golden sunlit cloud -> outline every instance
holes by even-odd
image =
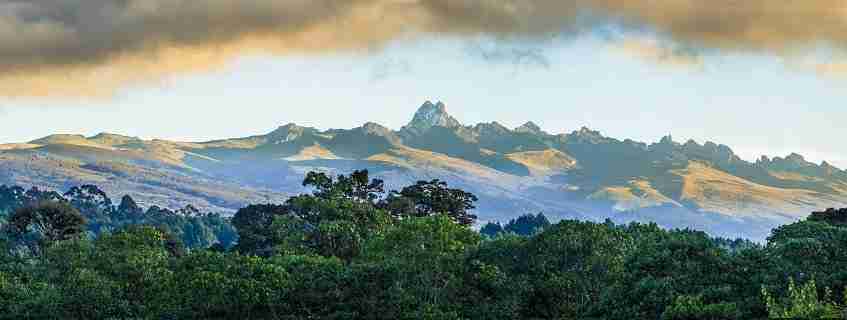
[[[703,65],[703,61],[701,57],[688,50],[677,49],[650,39],[626,39],[612,43],[611,47],[616,50],[654,64],[698,70],[702,69]]]
[[[679,64],[697,63],[689,56],[678,56],[669,48],[688,47],[773,53],[801,50],[824,43],[837,48],[847,42],[847,3],[841,0],[774,1],[768,0],[353,0],[0,0],[0,96],[104,96],[127,84],[217,68],[236,57],[254,53],[287,54],[316,54],[379,47],[390,41],[437,35],[456,37],[490,36],[497,38],[542,38],[552,34],[588,32],[599,26],[613,25],[649,30],[678,45],[664,47],[651,44],[623,43],[624,48],[644,58]]]
[[[815,66],[816,71],[820,74],[826,76],[837,76],[842,77],[847,76],[847,61],[840,62],[822,63]]]

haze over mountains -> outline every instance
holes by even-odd
[[[421,179],[442,179],[480,196],[478,214],[481,220],[503,220],[530,212],[543,212],[552,218],[611,219],[618,221],[655,221],[667,227],[694,227],[719,235],[762,239],[771,227],[803,217],[813,210],[847,206],[847,172],[825,162],[815,165],[797,154],[772,159],[765,157],[753,163],[741,159],[727,146],[714,143],[676,142],[669,136],[653,144],[610,138],[587,128],[564,134],[548,134],[531,122],[512,129],[495,122],[465,126],[449,115],[443,103],[425,102],[407,125],[396,131],[371,122],[354,129],[319,130],[290,123],[264,135],[197,143],[142,139],[106,133],[90,137],[78,135],[53,135],[25,143],[0,145],[0,183],[61,189],[85,183],[97,184],[112,195],[128,193],[143,204],[175,207],[190,204],[209,210],[229,212],[248,203],[278,201],[303,190],[300,184],[303,174],[311,169],[339,173],[366,168],[394,188]]]

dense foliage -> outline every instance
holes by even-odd
[[[552,224],[542,212],[536,215],[530,214],[526,214],[514,219],[512,219],[504,225],[498,222],[490,222],[486,224],[480,229],[480,233],[489,237],[494,237],[506,233],[512,233],[524,236],[530,236],[542,231]]]
[[[253,205],[240,209],[231,221],[240,240],[229,250],[225,245],[180,246],[186,238],[162,227],[127,200],[116,207],[90,188],[81,188],[65,195],[45,194],[0,209],[7,212],[0,261],[0,318],[142,318],[165,319],[202,318],[343,319],[728,319],[783,318],[843,318],[847,277],[847,211],[833,210],[814,214],[807,220],[776,228],[766,244],[714,238],[693,230],[665,230],[654,224],[628,224],[563,221],[551,225],[543,215],[525,215],[504,225],[490,224],[486,236],[470,228],[474,195],[451,189],[441,181],[420,182],[399,192],[386,192],[381,181],[369,179],[367,171],[358,171],[349,176],[332,177],[311,172],[303,183],[315,192],[290,198],[286,203]],[[38,249],[22,253],[20,241],[25,241]],[[195,214],[173,213],[173,217],[195,217]]]
[[[26,189],[16,186],[0,186],[0,225],[9,220],[15,211],[31,209],[34,205],[54,203],[58,206],[68,206],[77,210],[85,221],[84,229],[86,237],[93,239],[104,233],[109,233],[134,225],[147,225],[160,228],[166,233],[180,240],[182,244],[190,248],[204,248],[217,244],[224,247],[229,247],[235,243],[237,236],[233,227],[222,215],[214,213],[202,213],[191,205],[175,210],[153,206],[145,209],[139,206],[133,198],[127,195],[123,196],[118,204],[113,203],[107,194],[94,185],[84,185],[77,187],[73,187],[63,194],[52,191],[46,191],[36,188]],[[30,233],[22,235],[13,240],[29,239],[36,235]]]

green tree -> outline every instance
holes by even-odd
[[[290,301],[297,298],[290,295],[292,286],[290,273],[282,266],[274,263],[270,260],[256,256],[245,256],[237,254],[227,254],[202,250],[193,252],[178,260],[174,267],[174,277],[179,280],[173,287],[172,291],[174,311],[170,314],[176,318],[278,318],[283,315],[290,314]]]
[[[59,286],[60,302],[59,313],[71,318],[82,319],[126,318],[140,315],[137,313],[133,314],[130,310],[129,301],[122,299],[122,288],[123,284],[120,280],[110,279],[97,271],[87,268],[71,269],[65,274]]]
[[[821,222],[827,223],[831,225],[838,226],[847,226],[847,208],[837,209],[830,208],[826,210],[819,212],[813,212],[807,219],[808,221]]]
[[[733,303],[726,303],[708,304],[704,302],[701,295],[692,296],[688,295],[683,295],[677,297],[671,305],[666,309],[662,315],[662,320],[684,320],[701,319],[706,320],[710,319],[715,320],[741,318],[741,313]]]
[[[480,233],[489,237],[493,237],[502,232],[508,232],[524,236],[530,236],[542,231],[544,229],[550,227],[551,223],[542,212],[536,215],[532,214],[526,214],[511,220],[503,226],[498,222],[489,222],[481,228]]]
[[[238,233],[238,243],[235,247],[239,252],[257,254],[267,256],[271,254],[273,240],[270,227],[276,217],[287,215],[289,211],[287,207],[282,205],[266,204],[261,205],[252,205],[239,209],[233,217],[232,222]]]
[[[526,316],[541,318],[574,318],[587,317],[599,303],[606,290],[619,280],[626,269],[624,265],[626,256],[634,247],[634,242],[630,234],[609,222],[602,224],[574,221],[562,221],[529,239],[525,248],[527,255],[522,268],[531,280],[533,291],[529,293],[525,308]]]
[[[56,286],[40,280],[32,279],[31,275],[26,275],[21,277],[0,271],[0,319],[56,319],[60,313],[59,303],[63,298],[61,293]]]
[[[768,239],[767,251],[778,258],[780,262],[778,274],[782,279],[791,278],[801,282],[805,282],[814,279],[819,288],[830,288],[838,292],[844,291],[847,286],[847,270],[841,267],[847,262],[847,228],[840,225],[817,221],[802,221],[795,223],[781,226],[773,230],[772,234]]]
[[[769,317],[775,319],[844,319],[844,311],[837,305],[831,301],[831,292],[827,288],[823,297],[819,297],[817,287],[814,280],[810,280],[803,285],[798,287],[795,283],[793,279],[789,279],[787,297],[780,299],[773,296],[766,288],[762,287],[762,295],[768,310]]]
[[[722,305],[734,303],[743,286],[729,281],[731,275],[735,272],[727,251],[721,248],[704,233],[686,230],[663,231],[653,226],[648,228],[636,227],[633,233],[635,240],[634,246],[628,250],[623,261],[621,278],[608,288],[600,310],[606,317],[621,319],[643,318],[648,319],[658,319],[682,296],[702,298],[703,305],[718,308],[713,310],[734,310],[738,306],[723,309]],[[720,318],[732,318],[738,315],[734,312],[729,314],[723,314]]]
[[[113,234],[101,236],[95,242],[95,249],[92,268],[107,278],[120,284],[121,292],[118,296],[125,300],[130,307],[129,313],[136,317],[157,313],[170,308],[171,301],[167,299],[168,293],[175,280],[169,267],[173,256],[169,237],[163,230],[150,226],[133,226]]]
[[[34,234],[37,238],[39,244],[43,247],[58,241],[66,240],[78,237],[85,231],[86,220],[77,210],[65,202],[47,202],[45,201],[21,208],[15,211],[9,218],[9,231],[13,237],[21,238],[28,234]]]
[[[384,303],[393,306],[392,313],[399,318],[441,318],[458,317],[459,308],[457,304],[463,283],[464,255],[467,250],[478,245],[481,240],[480,235],[474,231],[453,222],[448,216],[439,216],[404,219],[384,233],[367,241],[364,250],[364,254],[360,261],[364,263],[380,265],[381,269],[392,277],[391,294]]]
[[[316,172],[308,172],[303,182],[303,186],[309,186],[316,189],[314,193],[315,196],[326,199],[337,199],[342,198],[362,202],[374,202],[385,192],[384,187],[384,182],[379,179],[370,179],[368,170],[357,170],[349,175],[339,175],[335,180],[324,173]]]
[[[478,217],[470,211],[476,208],[474,204],[478,199],[474,194],[455,188],[449,188],[447,183],[436,179],[429,181],[419,181],[413,185],[405,187],[400,191],[392,191],[388,197],[379,204],[397,216],[404,217],[410,216],[423,217],[438,214],[444,214],[457,223],[463,225],[473,225]]]
[[[372,196],[381,188],[381,183],[377,180],[369,182],[367,171],[357,171],[350,177],[340,175],[336,181],[323,174],[310,172],[303,184],[317,186],[314,194],[291,197],[282,205],[252,205],[239,210],[232,221],[239,234],[239,242],[236,248],[239,252],[258,255],[267,257],[279,252],[316,253],[326,256],[335,256],[348,261],[358,255],[363,241],[368,238],[376,236],[392,222],[392,218],[388,212],[374,205]]]
[[[126,195],[122,197],[121,201],[116,210],[115,214],[119,215],[121,218],[126,219],[132,221],[137,221],[143,218],[144,211],[135,201],[130,195]]]
[[[269,260],[273,265],[281,268],[290,275],[290,287],[285,300],[287,309],[282,314],[291,319],[344,319],[373,318],[364,316],[356,310],[362,310],[360,305],[350,302],[353,298],[351,289],[354,281],[369,281],[369,274],[359,274],[363,278],[352,279],[349,266],[336,257],[327,257],[315,255],[276,255]]]

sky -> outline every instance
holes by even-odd
[[[504,9],[489,1],[465,1],[469,8],[454,8],[439,0],[375,0],[354,2],[372,4],[380,10],[336,5],[347,1],[316,1],[294,7],[262,7],[264,0],[245,1],[248,5],[216,15],[215,7],[224,0],[208,1],[206,9],[183,5],[178,13],[191,17],[202,11],[197,27],[185,27],[153,7],[135,6],[97,11],[103,15],[90,16],[86,3],[113,4],[114,0],[79,1],[75,7],[54,7],[56,2],[35,0],[31,7],[16,8],[11,1],[0,0],[0,45],[0,78],[0,143],[24,142],[54,133],[93,134],[109,132],[149,138],[194,141],[262,134],[289,122],[321,128],[353,128],[371,120],[398,130],[425,100],[443,101],[451,114],[465,124],[495,121],[514,127],[531,120],[550,133],[570,132],[586,126],[616,138],[653,142],[670,133],[680,143],[690,139],[727,144],[746,159],[799,153],[816,162],[825,161],[847,168],[846,127],[838,123],[847,116],[847,74],[840,48],[816,43],[847,41],[847,10],[828,0],[812,0],[773,11],[764,0],[751,0],[732,15],[695,6],[699,1],[535,1],[535,8],[514,0]],[[593,16],[587,23],[567,10],[576,3],[635,20],[608,29],[606,20]],[[413,32],[395,33],[390,27],[413,25]],[[159,0],[139,3],[177,3],[182,0]],[[142,17],[121,29],[126,18]],[[63,14],[84,19],[50,19]],[[392,11],[399,4],[412,10]]]

